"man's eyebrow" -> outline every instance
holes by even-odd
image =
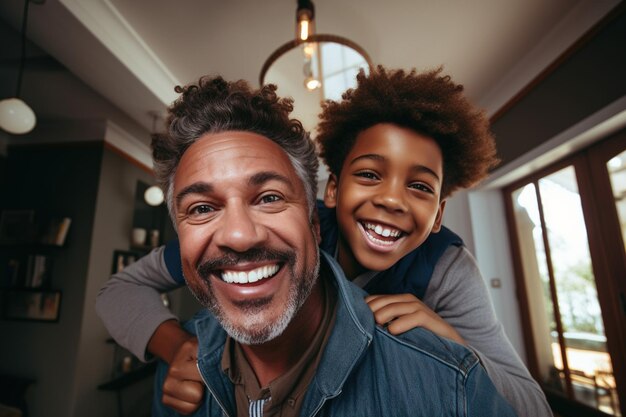
[[[181,202],[184,197],[190,194],[200,194],[213,192],[214,187],[211,183],[203,182],[196,182],[182,189],[175,197],[176,201],[176,206],[179,206]]]
[[[378,154],[363,154],[354,159],[350,162],[350,166],[351,165],[363,159],[367,159],[381,162],[385,162],[388,160],[385,156]],[[416,164],[412,167],[412,171],[419,173],[427,173],[431,175],[441,183],[441,179],[435,171],[428,167],[424,165],[420,164]]]
[[[287,177],[274,171],[262,171],[251,176],[248,180],[248,184],[254,186],[258,186],[270,181],[274,180],[279,181],[287,185],[291,189],[293,190],[293,184],[291,180]]]

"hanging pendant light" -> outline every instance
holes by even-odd
[[[164,194],[161,188],[156,185],[151,185],[144,193],[144,200],[148,205],[153,206],[157,206],[161,205],[164,201]],[[155,134],[157,129],[156,130],[157,121],[161,118],[160,114],[156,111],[149,111],[148,113],[152,118],[152,134]]]
[[[30,0],[25,0],[22,22],[21,33],[21,53],[18,73],[18,77],[15,97],[4,99],[0,101],[0,128],[12,134],[24,134],[30,132],[34,127],[36,123],[36,117],[33,111],[24,101],[19,99],[25,58],[26,32],[28,11]]]
[[[336,44],[350,49],[360,56],[368,68],[372,67],[371,59],[364,49],[354,42],[341,36],[326,34],[317,34],[315,30],[315,6],[311,0],[297,0],[295,38],[282,45],[267,58],[260,71],[259,82],[261,86],[267,82],[266,75],[271,66],[280,58],[293,49],[301,48],[304,63],[303,76],[303,84],[309,92],[322,88],[324,83],[320,50],[320,44]]]

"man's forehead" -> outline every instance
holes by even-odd
[[[257,133],[245,131],[225,131],[214,133],[206,133],[200,136],[185,152],[186,155],[190,150],[201,148],[206,148],[219,151],[241,146],[245,147],[249,146],[260,151],[271,152],[287,157],[287,154],[282,147],[269,138]]]
[[[182,157],[177,170],[175,182],[177,186],[185,186],[190,182],[199,181],[214,182],[231,178],[246,179],[248,180],[260,172],[270,172],[289,180],[297,187],[296,183],[301,183],[292,162],[282,147],[266,137],[252,132],[232,131],[209,133],[202,136],[186,150]]]

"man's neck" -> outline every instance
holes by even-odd
[[[269,342],[259,345],[240,345],[247,360],[254,372],[261,387],[266,387],[271,381],[284,374],[295,364],[310,345],[317,330],[321,324],[325,304],[322,285],[320,277],[303,305],[282,334]]]

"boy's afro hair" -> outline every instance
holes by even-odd
[[[434,139],[442,150],[444,178],[440,197],[445,198],[457,189],[469,187],[486,177],[490,169],[496,166],[499,161],[497,157],[494,138],[489,129],[489,122],[484,113],[473,107],[463,95],[463,86],[454,83],[449,76],[441,75],[442,68],[421,73],[415,71],[387,70],[381,65],[366,75],[362,69],[357,76],[357,87],[344,93],[340,102],[326,101],[323,105],[317,138],[321,156],[332,174],[338,177],[345,159],[360,132],[380,123],[391,123],[411,130]]]

